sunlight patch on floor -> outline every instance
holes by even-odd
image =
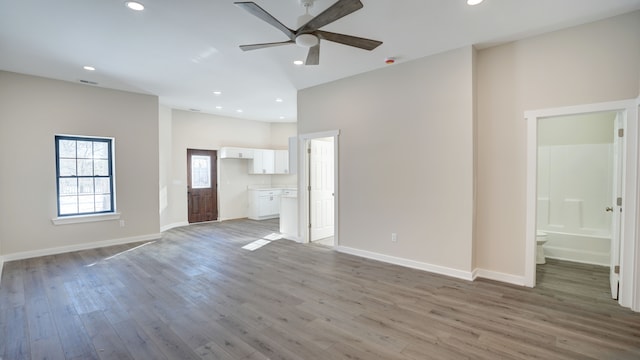
[[[252,251],[256,250],[270,243],[270,242],[278,240],[283,238],[282,234],[272,233],[270,234],[265,236],[261,239],[257,240],[253,242],[243,246],[242,249],[244,249]]]

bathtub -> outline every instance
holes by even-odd
[[[606,266],[610,266],[610,260],[611,236],[603,232],[594,231],[581,233],[569,233],[554,231],[550,229],[538,229],[547,233],[547,242],[544,247],[546,257],[549,258],[591,264]]]

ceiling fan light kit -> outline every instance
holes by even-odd
[[[319,44],[319,40],[317,36],[309,34],[301,34],[296,37],[295,41],[296,45],[307,48],[310,48]]]
[[[247,51],[283,45],[295,44],[308,49],[308,54],[304,65],[319,65],[320,40],[326,40],[370,51],[378,47],[383,42],[374,40],[320,30],[323,27],[362,8],[364,4],[359,0],[339,0],[314,18],[308,14],[308,8],[312,6],[315,0],[299,0],[300,4],[307,9],[307,13],[298,18],[299,26],[297,30],[290,29],[254,2],[249,1],[233,2],[238,6],[284,33],[290,39],[286,41],[259,44],[241,45],[240,50]]]

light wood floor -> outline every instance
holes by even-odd
[[[0,359],[18,359],[365,359],[640,359],[640,315],[620,307],[607,296],[606,272],[602,268],[552,261],[539,268],[540,284],[535,290],[483,280],[468,282],[341,254],[323,246],[302,245],[286,240],[277,240],[253,252],[240,247],[277,230],[277,222],[244,220],[191,226],[167,231],[159,241],[78,252],[5,263],[0,290]]]

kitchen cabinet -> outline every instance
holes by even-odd
[[[289,154],[288,150],[275,150],[275,164],[274,169],[275,169],[274,173],[277,174],[288,174],[290,173],[289,168]]]
[[[222,147],[219,153],[219,157],[222,159],[228,158],[235,159],[252,159],[254,155],[254,149],[242,148],[226,147]]]
[[[280,233],[287,239],[299,241],[298,230],[298,207],[297,190],[293,189],[283,189],[280,201]]]
[[[249,174],[274,174],[275,170],[275,151],[267,149],[254,149],[253,154],[253,159],[250,159],[248,166],[248,170]]]
[[[282,189],[253,189],[249,191],[249,219],[257,220],[261,220],[279,217],[280,207],[280,198],[282,194]]]

